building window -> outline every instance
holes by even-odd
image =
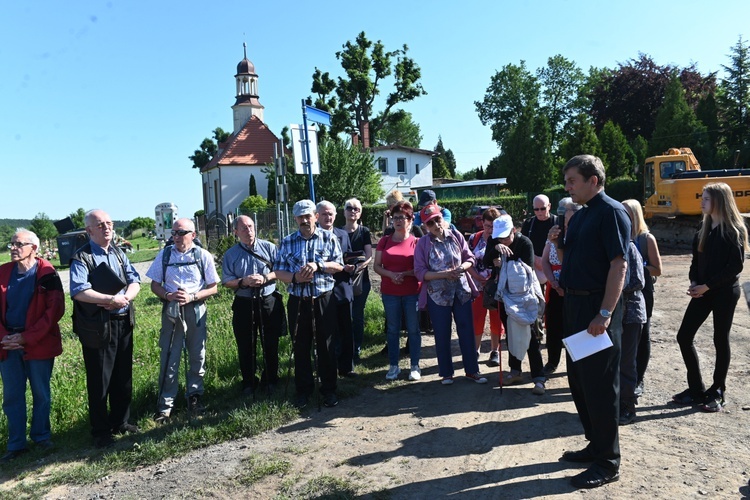
[[[415,165],[415,173],[418,174],[420,173],[420,166],[417,162]]]
[[[386,173],[388,172],[387,159],[388,158],[378,158],[378,166],[381,173]]]
[[[397,161],[397,173],[400,174],[405,174],[407,173],[406,166],[406,159],[404,158],[398,158]]]

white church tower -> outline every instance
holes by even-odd
[[[238,133],[252,116],[256,116],[263,123],[263,112],[264,108],[258,100],[258,76],[255,72],[254,64],[247,57],[246,48],[246,44],[243,42],[244,59],[237,65],[236,84],[236,103],[232,106],[233,112],[233,118],[234,134]]]

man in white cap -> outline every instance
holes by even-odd
[[[275,274],[278,279],[288,284],[289,298],[287,306],[289,329],[293,336],[295,368],[295,382],[297,394],[295,405],[299,408],[305,407],[315,389],[315,381],[311,359],[312,346],[314,339],[317,358],[317,375],[321,381],[320,391],[325,406],[334,408],[338,403],[336,392],[337,366],[333,338],[336,323],[335,308],[328,307],[335,282],[333,274],[344,270],[342,251],[337,238],[331,231],[316,227],[317,216],[315,204],[310,200],[301,200],[294,204],[293,211],[299,230],[282,240],[275,265]]]
[[[491,279],[495,279],[502,262],[501,256],[505,256],[506,261],[521,260],[533,269],[534,257],[533,245],[530,239],[520,233],[516,233],[512,217],[504,213],[493,222],[493,238],[488,244],[484,259],[484,265],[488,268],[494,267]],[[536,395],[544,395],[546,378],[543,371],[543,363],[540,348],[539,339],[532,334],[527,352],[531,375],[534,385],[531,392]],[[509,363],[510,372],[503,380],[503,385],[513,385],[521,383],[523,379],[521,368],[522,360],[509,353]],[[498,306],[501,319],[508,333],[508,316],[501,301]]]

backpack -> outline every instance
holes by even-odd
[[[202,280],[205,282],[205,273],[203,263],[200,257],[199,251],[199,247],[195,245],[192,248],[192,252],[193,262],[177,263],[169,263],[169,262],[174,245],[168,245],[163,249],[162,260],[162,281],[164,282],[166,275],[166,271],[167,267],[179,267],[193,265],[197,266],[201,275]]]
[[[483,232],[484,231],[480,231],[478,232],[473,234],[469,236],[468,244],[471,251],[473,252],[473,251],[476,247],[481,239]]]

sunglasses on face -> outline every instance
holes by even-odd
[[[536,211],[543,211],[547,209],[547,207],[534,207],[533,210]]]
[[[391,218],[395,221],[398,221],[411,220],[411,217],[404,216],[402,215],[397,215],[399,216],[394,216]]]
[[[192,233],[192,231],[184,230],[172,230],[171,233],[172,236],[184,236],[188,234]]]
[[[360,208],[351,206],[348,206],[344,208],[346,209],[346,210],[354,212],[360,212],[361,210]]]

